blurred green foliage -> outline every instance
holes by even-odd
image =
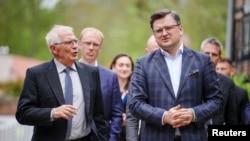
[[[74,27],[77,38],[84,27],[93,26],[98,28],[104,33],[105,38],[101,54],[98,59],[99,63],[108,66],[113,57],[118,53],[125,52],[131,55],[134,61],[139,57],[145,54],[146,41],[152,33],[149,23],[151,13],[162,8],[168,8],[177,11],[181,17],[185,33],[191,40],[191,47],[196,50],[199,50],[201,41],[208,36],[214,36],[218,38],[224,43],[226,36],[226,27],[228,0],[211,0],[207,1],[201,0],[137,0],[130,1],[124,0],[104,0],[60,0],[52,10],[51,9],[41,8],[40,3],[41,5],[42,0],[19,1],[15,0],[0,0],[0,45],[8,45],[10,48],[10,53],[31,57],[43,60],[50,60],[52,56],[49,52],[44,38],[49,29],[55,24],[64,24]],[[48,2],[52,2],[55,0],[50,0]]]
[[[13,81],[2,83],[0,83],[0,87],[1,93],[2,91],[4,95],[11,98],[16,98],[20,96],[20,93],[22,89],[23,85],[23,80],[19,80],[17,81]]]
[[[16,54],[35,58],[40,59],[44,59],[48,58],[49,54],[45,42],[44,38],[46,33],[51,26],[57,20],[58,14],[54,12],[43,9],[40,8],[40,0],[19,1],[15,0],[1,0],[0,3],[0,41],[0,45],[6,45],[10,47],[10,54]]]
[[[246,89],[248,93],[248,97],[250,98],[250,79],[248,75],[244,73],[240,74],[242,75],[235,75],[231,78],[234,80],[235,84],[239,86],[244,89]]]
[[[203,39],[212,36],[216,37],[225,43],[226,37],[227,12],[228,4],[228,0],[211,0],[207,1],[201,0],[135,0],[131,1],[125,0],[65,0],[60,0],[53,9],[42,8],[41,5],[42,0],[0,0],[0,45],[9,45],[11,54],[21,55],[42,60],[50,60],[52,56],[49,52],[44,38],[49,29],[55,24],[62,24],[74,27],[77,38],[83,28],[91,26],[98,28],[104,33],[105,37],[103,47],[100,55],[98,59],[99,63],[108,67],[113,57],[118,53],[125,52],[131,55],[134,61],[139,57],[145,54],[145,50],[147,39],[152,33],[149,23],[151,13],[162,8],[166,8],[174,10],[179,13],[185,33],[190,39],[190,47],[198,51],[200,50],[200,44]],[[20,81],[1,84],[1,89],[12,95],[18,95],[21,88],[22,84]],[[244,74],[233,78],[237,84],[247,89],[249,95],[250,91],[249,83],[244,81],[247,77]],[[225,51],[221,54],[225,55]]]

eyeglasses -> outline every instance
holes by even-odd
[[[56,43],[53,45],[58,45],[62,44],[68,46],[73,46],[74,44],[78,44],[78,40],[77,39],[73,39],[75,40],[65,41],[60,43]]]
[[[86,42],[79,41],[79,44],[83,44],[89,47],[92,45],[94,48],[98,48],[102,45],[97,43],[92,42],[88,42],[84,41]]]
[[[166,31],[164,32],[169,32],[170,31],[175,27],[181,25],[179,24],[175,24],[177,25],[166,26],[162,28],[154,30],[152,31],[157,35],[162,35],[164,30]]]

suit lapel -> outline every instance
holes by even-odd
[[[155,61],[153,61],[157,71],[158,71],[166,85],[168,90],[170,91],[170,93],[173,97],[174,99],[175,97],[175,96],[172,85],[170,80],[171,80],[169,72],[168,67],[163,56],[161,54],[160,50],[158,50],[154,57]]]
[[[78,61],[76,64],[77,71],[79,75],[81,83],[83,94],[85,105],[86,114],[87,113],[89,113],[90,105],[90,89],[89,85],[90,87],[89,81],[90,83],[89,76],[91,74],[88,74],[86,68],[84,71],[84,64],[80,64]]]
[[[187,80],[188,76],[189,75],[191,71],[192,65],[194,61],[191,57],[192,57],[192,55],[190,51],[190,50],[185,47],[184,46],[182,57],[182,64],[181,73],[180,82],[178,90],[177,97],[178,98],[181,92],[181,90]]]
[[[51,88],[55,95],[57,99],[59,104],[62,105],[65,103],[64,99],[63,92],[59,77],[54,61],[52,60],[48,66],[47,70],[46,71],[48,72],[45,72],[47,77],[47,79]]]

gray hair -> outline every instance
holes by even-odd
[[[202,41],[201,46],[201,51],[203,51],[205,45],[208,43],[212,44],[218,47],[219,49],[219,55],[221,55],[223,49],[223,45],[222,44],[217,38],[213,37],[208,37],[210,38],[206,38],[206,39]]]
[[[47,33],[46,37],[45,37],[47,45],[48,45],[48,47],[57,43],[61,42],[61,37],[60,39],[59,35],[61,32],[66,30],[67,31],[72,31],[73,33],[73,28],[69,26],[59,25],[54,25],[51,30]]]

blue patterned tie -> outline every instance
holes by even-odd
[[[72,105],[73,103],[73,92],[72,81],[70,76],[69,73],[71,69],[72,68],[65,68],[65,70],[64,70],[66,74],[65,77],[65,104],[69,104]],[[72,119],[69,119],[68,122],[68,126],[66,134],[66,137],[69,137],[71,132],[72,123]]]

